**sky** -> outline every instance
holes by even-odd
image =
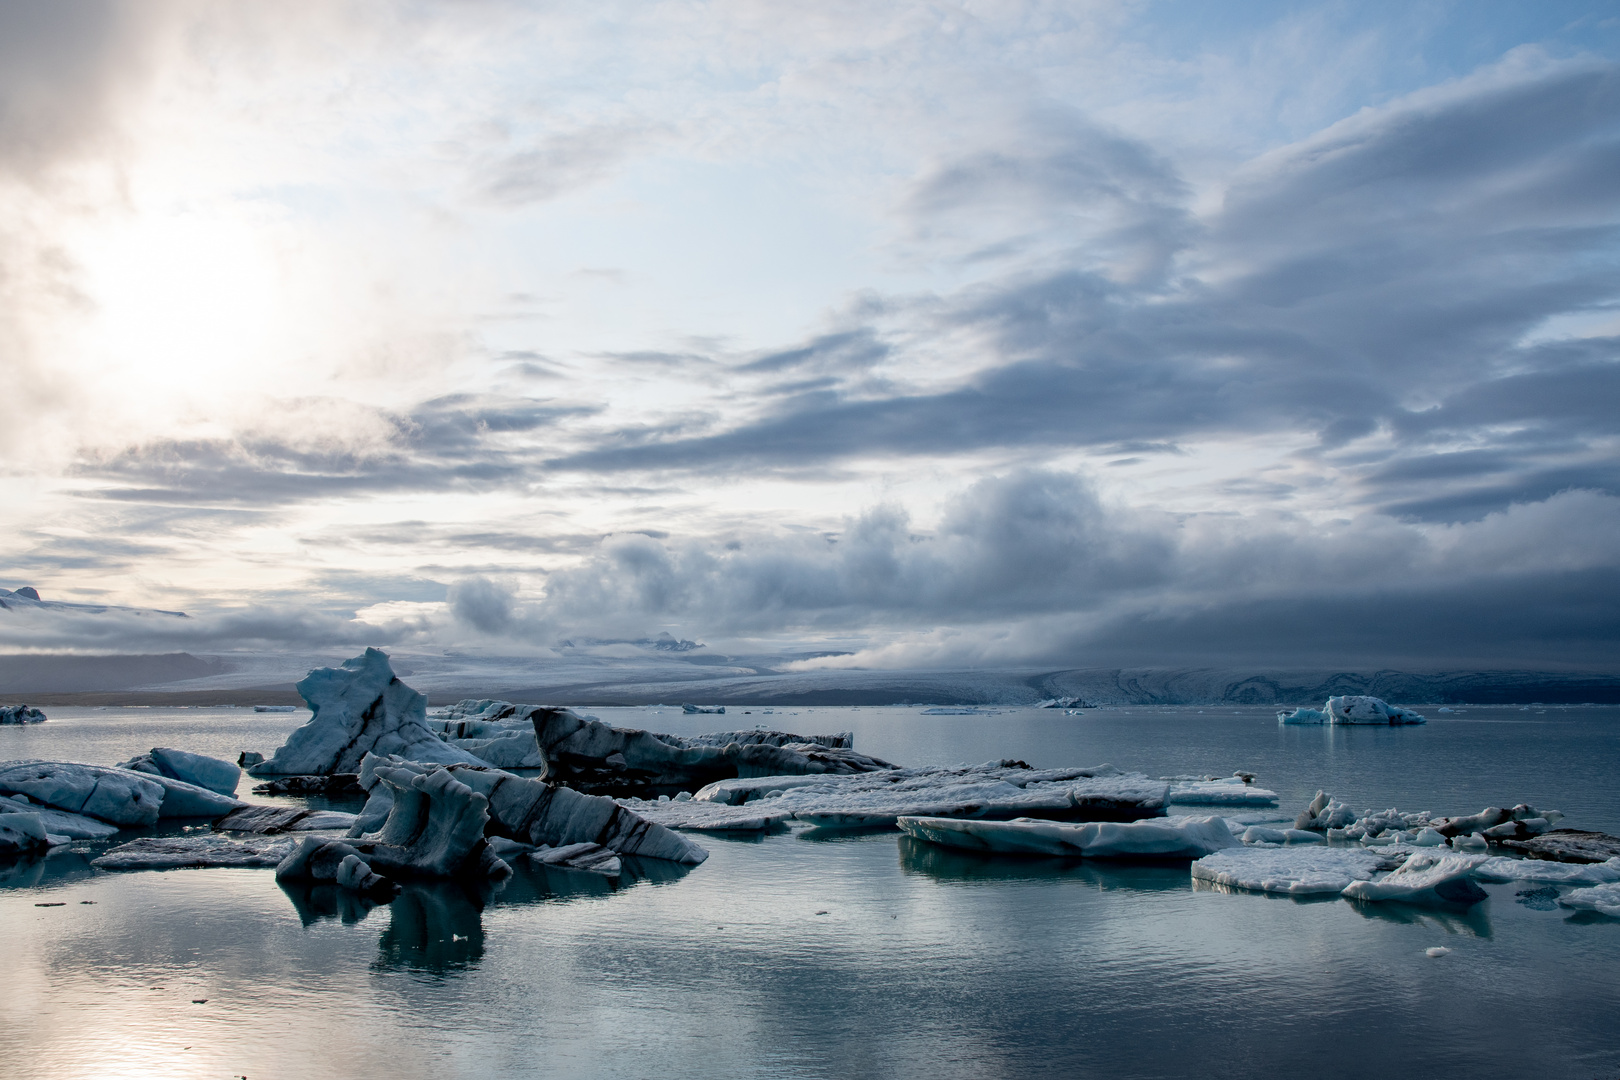
[[[1197,2],[731,3],[0,1],[0,586],[91,607],[0,610],[0,650],[63,652],[411,648],[548,658],[671,634],[721,651],[781,655],[799,669],[1190,664],[1613,667],[1620,637],[1620,5],[1588,2],[1208,3]]]

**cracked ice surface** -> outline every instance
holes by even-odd
[[[1590,886],[1620,882],[1620,857],[1613,857],[1602,863],[1588,864],[1560,863],[1534,859],[1515,859],[1498,856],[1485,861],[1474,869],[1474,877],[1487,882],[1506,882],[1529,881]]]
[[[102,869],[123,870],[198,868],[273,868],[293,850],[295,840],[286,837],[254,838],[239,842],[214,834],[181,837],[146,837],[112,848],[92,861],[92,865]]]
[[[1111,767],[1035,770],[1002,761],[973,766],[926,767],[859,774],[752,778],[721,781],[703,788],[691,802],[624,802],[638,813],[673,828],[720,828],[769,815],[833,827],[891,826],[901,816],[1001,819],[1035,817],[1074,820],[1127,820],[1162,815],[1169,785],[1140,774],[1124,774]],[[691,803],[707,803],[714,809],[698,810]]]
[[[1395,866],[1395,861],[1376,851],[1354,848],[1291,845],[1282,847],[1263,847],[1247,846],[1204,856],[1191,865],[1192,878],[1232,888],[1297,896],[1340,893],[1354,881],[1368,881],[1377,871]]]
[[[897,819],[898,828],[915,838],[953,848],[1001,853],[1117,858],[1198,858],[1239,844],[1224,820],[1218,817],[1184,818],[1172,823],[1159,818],[1126,823],[1110,822],[1069,823],[1027,818],[1004,821],[910,816]]]

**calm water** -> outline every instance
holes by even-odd
[[[791,832],[752,842],[702,838],[713,857],[690,873],[649,862],[616,890],[585,874],[525,871],[490,897],[451,886],[410,888],[391,905],[366,910],[329,890],[282,890],[268,871],[93,872],[90,844],[0,872],[0,1077],[75,1077],[895,1076],[912,1077],[1251,1075],[1545,1077],[1620,1077],[1620,921],[1573,916],[1502,885],[1466,916],[1332,900],[1309,902],[1192,889],[1186,868],[964,857],[880,833]],[[691,717],[669,710],[595,710],[610,722],[687,733],[760,723],[800,731],[854,730],[860,750],[910,764],[1018,757],[1038,766],[1106,762],[1155,774],[1255,770],[1290,812],[1322,786],[1353,804],[1459,812],[1522,800],[1567,811],[1570,825],[1620,832],[1620,710],[1476,708],[1407,730],[1278,728],[1271,710],[1132,709],[931,717],[914,708],[820,708]],[[241,749],[270,750],[306,716],[234,710],[58,710],[41,727],[0,729],[0,758],[47,757],[110,763],[158,744],[232,757]],[[1454,950],[1436,961],[1422,951],[1440,943]]]

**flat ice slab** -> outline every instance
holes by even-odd
[[[231,868],[273,868],[293,850],[295,842],[292,838],[254,838],[240,842],[217,835],[204,834],[184,837],[141,838],[111,849],[92,861],[92,865],[103,869],[122,870],[200,868],[220,867]]]
[[[1484,855],[1451,853],[1429,849],[1416,851],[1409,855],[1400,867],[1384,877],[1371,881],[1359,880],[1349,883],[1342,892],[1347,898],[1370,901],[1398,901],[1421,904],[1473,904],[1485,899],[1487,895],[1472,879],[1473,870],[1487,860]]]
[[[1357,848],[1300,845],[1279,847],[1247,846],[1219,852],[1198,859],[1191,867],[1192,878],[1231,888],[1296,896],[1340,893],[1353,882],[1370,880],[1379,870],[1390,868],[1395,862],[1378,852]]]
[[[1219,817],[1183,818],[1173,823],[1152,819],[1127,823],[1107,822],[1069,823],[1027,818],[1002,821],[904,816],[897,819],[897,826],[908,835],[947,847],[997,853],[1102,858],[1130,858],[1195,859],[1239,844],[1224,821]]]
[[[1240,778],[1234,777],[1207,781],[1172,781],[1169,792],[1169,802],[1173,804],[1248,807],[1274,807],[1278,805],[1279,798],[1276,792],[1244,783]]]
[[[1620,884],[1611,883],[1587,888],[1577,889],[1560,898],[1558,903],[1567,908],[1594,911],[1611,917],[1620,918]]]
[[[1579,864],[1552,862],[1536,859],[1515,859],[1498,856],[1487,860],[1474,869],[1474,876],[1480,880],[1491,882],[1511,882],[1526,881],[1589,886],[1620,882],[1620,857],[1613,857],[1602,863]]]
[[[847,775],[763,777],[721,781],[702,788],[693,801],[713,805],[713,810],[696,812],[685,803],[634,803],[635,812],[669,827],[684,828],[701,812],[704,829],[724,828],[727,821],[747,821],[768,814],[826,827],[892,826],[900,816],[1004,820],[1021,817],[1087,821],[1131,820],[1162,815],[1169,785],[1140,774],[1124,774],[1111,767],[1036,770],[1003,761],[973,766],[926,767]]]

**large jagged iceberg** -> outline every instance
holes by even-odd
[[[1001,761],[974,766],[933,766],[850,775],[742,778],[719,781],[700,790],[692,801],[621,800],[639,814],[674,828],[720,829],[730,820],[751,821],[768,814],[778,820],[794,819],[823,827],[893,826],[899,816],[1005,820],[1020,817],[1078,821],[1125,821],[1163,815],[1170,784],[1110,767],[1034,770],[1020,762]]]
[[[584,842],[596,843],[620,853],[696,865],[708,858],[707,850],[605,797],[595,796],[519,776],[486,766],[455,765],[443,770],[488,800],[488,833],[535,846],[561,847]],[[351,834],[356,836],[389,809],[395,795],[394,786],[378,783],[386,769],[426,773],[431,767],[392,758],[371,756],[362,764],[361,784],[372,793]]]
[[[313,669],[296,687],[312,711],[312,717],[290,735],[285,743],[269,759],[248,770],[255,776],[356,773],[366,753],[398,755],[409,760],[440,764],[485,764],[479,757],[445,742],[425,725],[426,698],[396,678],[386,653],[370,647],[362,655],[343,662],[342,667]]]
[[[998,853],[1120,859],[1195,859],[1239,844],[1220,817],[1183,818],[1173,821],[1153,819],[1125,823],[1115,822],[1070,823],[1019,817],[1010,821],[902,816],[895,822],[902,832],[919,839],[951,848]]]

